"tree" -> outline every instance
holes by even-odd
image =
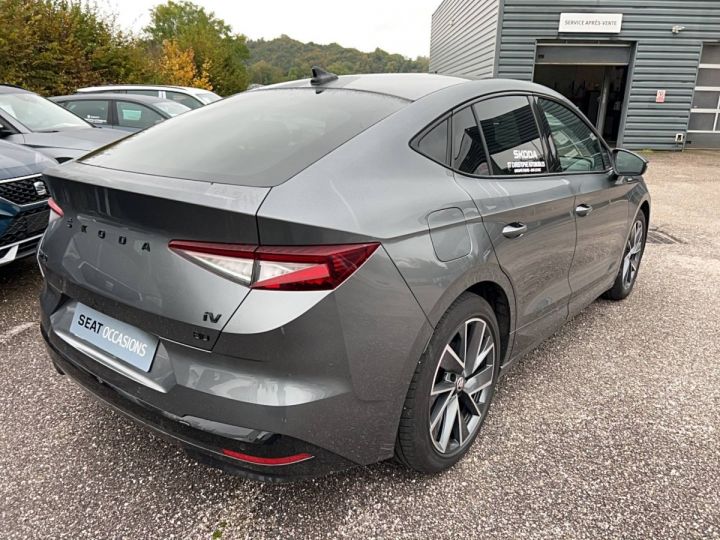
[[[249,56],[244,36],[233,33],[231,28],[224,20],[217,18],[213,12],[208,12],[202,7],[185,0],[177,1],[170,0],[166,3],[156,6],[151,11],[151,22],[145,29],[151,46],[157,50],[162,47],[162,43],[167,40],[175,41],[182,50],[193,50],[196,73],[202,73],[203,65],[207,70],[209,81],[215,90],[224,95],[235,93],[243,90],[247,87],[248,79],[245,63]]]
[[[150,74],[150,66],[139,42],[116,28],[114,20],[102,14],[92,4],[59,0],[0,0],[0,81],[15,84],[46,95],[69,93],[82,86],[110,83],[137,82],[145,79]]]
[[[247,42],[244,36],[235,34],[227,23],[201,7],[184,0],[170,0],[151,9],[151,20],[143,39],[120,30],[113,15],[105,15],[89,0],[0,0],[0,82],[16,84],[45,95],[70,93],[83,86],[129,83],[170,83],[211,88],[224,95],[244,90],[250,80],[262,85],[286,80],[309,77],[311,66],[320,65],[338,74],[380,72],[428,72],[428,58],[420,57],[414,60],[378,49],[369,54],[334,43],[325,45],[298,42],[285,35],[273,40]]]
[[[253,82],[257,82],[255,66],[263,66],[263,81],[270,77],[270,83],[309,77],[311,66],[319,65],[338,75],[357,73],[417,72],[427,72],[429,68],[427,57],[418,57],[414,60],[398,54],[391,54],[379,48],[369,54],[356,49],[343,47],[336,43],[321,45],[313,43],[302,43],[285,35],[271,40],[261,39],[247,42],[250,51],[251,73]]]
[[[266,85],[274,83],[282,80],[284,75],[281,69],[264,60],[261,60],[251,65],[248,70],[249,79],[251,83]]]
[[[206,59],[199,72],[195,63],[194,54],[192,49],[182,50],[176,40],[164,40],[162,44],[162,55],[157,64],[157,72],[160,81],[169,84],[184,86],[188,86],[210,90],[214,89],[209,80],[209,75],[210,61]]]

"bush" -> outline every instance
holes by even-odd
[[[94,5],[58,0],[0,0],[0,82],[15,84],[45,95],[65,94],[75,91],[78,87],[101,84],[142,82],[148,78],[152,70],[141,42],[116,29],[114,20],[100,13]]]

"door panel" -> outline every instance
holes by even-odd
[[[609,158],[599,139],[587,121],[560,102],[540,97],[537,101],[539,116],[543,129],[546,132],[552,171],[565,173],[575,195],[575,208],[577,228],[577,242],[569,276],[572,298],[570,304],[570,315],[575,314],[609,288],[617,270],[625,240],[628,216],[627,194],[629,190],[628,184],[620,183],[609,167]]]
[[[570,272],[570,284],[573,294],[569,312],[574,315],[611,287],[618,270],[628,230],[629,210],[628,195],[632,185],[618,180],[612,172],[608,173],[580,175],[570,177],[573,188],[576,192],[576,206],[585,205],[593,208],[589,214],[577,217],[577,244]]]
[[[463,178],[456,174],[459,182],[475,199],[503,270],[511,280],[516,297],[517,319],[514,355],[521,354],[546,337],[566,320],[571,292],[568,275],[575,248],[576,233],[573,212],[574,197],[568,181],[559,178],[507,179],[482,179]],[[516,223],[526,225],[527,231],[520,237],[508,238],[502,233],[505,227]]]
[[[501,267],[512,283],[516,298],[517,320],[513,356],[518,356],[538,343],[566,320],[571,292],[568,276],[574,252],[576,238],[574,208],[575,196],[568,181],[560,177],[542,174],[547,168],[538,128],[528,99],[523,96],[501,96],[476,103],[473,107],[494,176],[480,178],[456,172],[456,180],[474,199],[492,242]],[[463,125],[453,115],[453,141],[463,140],[455,130]],[[476,140],[476,134],[469,131],[465,139]],[[486,162],[475,155],[473,164]],[[481,150],[475,145],[475,153]]]

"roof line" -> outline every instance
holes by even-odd
[[[395,94],[365,89],[330,86],[315,85],[317,86],[306,87],[304,86],[269,86],[253,89],[252,92],[279,90],[311,90],[317,93],[328,90],[343,91],[374,94],[398,99],[410,103],[414,102],[414,100]]]

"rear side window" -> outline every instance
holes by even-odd
[[[452,125],[452,165],[455,170],[468,174],[477,175],[485,175],[489,173],[488,165],[479,129],[474,114],[469,106],[453,114]]]
[[[306,88],[262,90],[243,93],[204,107],[190,114],[184,114],[92,154],[81,160],[88,164],[134,172],[202,181],[264,187],[279,185],[364,130],[406,105],[406,100],[379,94],[347,90]]]
[[[442,164],[447,165],[448,138],[448,132],[449,120],[446,119],[431,129],[420,138],[416,145],[416,149],[421,153],[433,160]]]
[[[107,124],[109,120],[108,115],[109,110],[108,101],[104,100],[79,100],[66,102],[62,104],[67,109],[88,122],[95,124],[102,125]]]
[[[550,134],[549,143],[555,148],[561,172],[580,172],[603,171],[605,167],[601,143],[587,124],[568,108],[557,102],[540,98],[538,101],[546,121]]]
[[[528,98],[523,96],[504,96],[479,102],[473,106],[484,135],[490,157],[493,174],[502,175],[530,174],[548,172],[537,125]]]

